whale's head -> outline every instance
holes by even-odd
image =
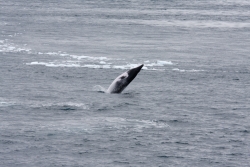
[[[125,72],[116,78],[109,87],[107,91],[109,93],[121,93],[130,83],[135,78],[142,68],[143,66],[143,64],[139,66],[131,69],[130,70]]]

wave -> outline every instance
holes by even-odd
[[[57,67],[80,68],[103,69],[118,69],[127,70],[138,66],[141,64],[135,63],[128,63],[129,60],[116,58],[110,58],[102,56],[100,57],[96,57],[81,55],[75,55],[67,53],[62,51],[50,52],[38,52],[33,50],[26,47],[26,43],[23,47],[18,46],[13,43],[12,43],[7,40],[0,40],[0,52],[9,52],[11,53],[24,52],[27,54],[46,56],[47,55],[53,56],[52,58],[47,60],[48,61],[38,61],[40,60],[25,63],[25,65],[40,65],[48,67]],[[167,66],[174,66],[178,64],[171,61],[163,60],[138,60],[138,62],[140,62],[144,64],[143,69],[142,67],[143,70],[158,71],[165,71],[167,68]],[[187,70],[176,68],[171,69],[174,71],[185,72],[200,72],[205,70],[197,70],[193,69],[191,70]],[[37,59],[40,59],[40,56],[37,56]],[[52,59],[56,59],[57,60],[52,60]]]
[[[136,67],[141,64],[135,63],[125,63],[123,62],[127,60],[122,59],[118,59],[110,58],[102,56],[100,57],[96,57],[81,55],[75,55],[67,53],[62,51],[50,52],[38,52],[28,48],[18,46],[13,43],[12,43],[7,40],[0,40],[0,52],[7,52],[11,53],[24,52],[27,54],[40,55],[40,56],[44,55],[45,56],[47,55],[52,56],[63,57],[63,59],[58,60],[38,61],[28,62],[24,64],[29,65],[41,65],[49,67],[80,67],[84,68],[101,69],[130,69]],[[143,70],[157,70],[161,71],[165,69],[164,68],[160,68],[169,65],[175,65],[173,62],[164,60],[138,60],[144,64]]]
[[[101,69],[130,69],[138,66],[142,64],[120,64],[116,65],[111,63],[108,63],[104,61],[96,62],[92,62],[92,64],[84,64],[84,62],[74,61],[63,61],[59,62],[57,61],[47,62],[43,62],[33,61],[35,62],[25,63],[27,65],[41,65],[49,67],[80,67],[84,68]],[[157,70],[161,71],[165,69],[160,68],[159,70],[157,67],[163,67],[167,65],[172,65],[174,64],[170,61],[166,61],[158,60],[157,61],[150,63],[144,63],[144,67],[141,69],[146,70]]]
[[[84,68],[101,69],[131,69],[141,64],[135,63],[126,63],[124,64],[125,59],[113,58],[103,57],[105,56],[96,57],[81,55],[76,55],[67,53],[62,51],[50,52],[45,52],[35,51],[26,47],[26,44],[24,44],[24,47],[15,45],[16,44],[10,42],[6,39],[7,40],[0,40],[0,52],[5,52],[11,53],[24,52],[27,54],[38,55],[42,56],[42,55],[47,56],[53,56],[50,60],[46,61],[38,61],[40,60],[24,63],[27,65],[41,65],[49,67],[80,67]],[[143,70],[162,70],[164,69],[158,67],[163,67],[169,65],[174,65],[174,63],[170,61],[162,60],[137,60],[144,64]],[[61,57],[64,59],[56,60],[52,60],[54,56],[57,57]],[[38,60],[40,57],[38,56]]]
[[[43,65],[49,67],[79,67],[97,69],[130,69],[138,66],[142,64],[134,63],[130,63],[124,64],[124,60],[122,61],[119,59],[113,59],[105,57],[96,57],[86,56],[80,55],[82,56],[75,55],[71,55],[64,52],[59,51],[57,52],[45,52],[47,53],[38,52],[37,54],[41,55],[42,54],[46,55],[59,56],[65,57],[66,60],[56,61],[41,62],[37,61],[26,63],[24,64],[29,65]],[[175,65],[172,61],[160,60],[144,60],[146,61],[141,61],[144,65],[143,70],[162,70],[164,69],[158,67],[163,67],[169,65]]]
[[[26,44],[25,43],[23,47],[18,46],[13,43],[9,42],[8,39],[4,39],[6,40],[0,40],[0,52],[6,53],[7,52],[15,53],[20,52],[29,52],[32,50],[28,48],[26,48]]]
[[[175,68],[171,70],[174,70],[172,71],[185,72],[204,72],[206,70],[194,70],[196,69],[188,70],[183,69]]]
[[[41,65],[49,67],[81,67],[85,68],[102,69],[112,69],[130,69],[138,66],[142,64],[124,64],[116,65],[106,64],[103,61],[98,64],[82,64],[81,62],[75,61],[68,61],[60,62],[56,61],[52,62],[42,62],[34,61],[36,62],[24,63],[27,65]],[[143,70],[153,70],[151,71],[157,70],[161,71],[166,69],[162,69],[152,68],[155,67],[164,67],[166,64],[172,64],[171,62],[169,63],[168,62],[169,61],[156,61],[156,63],[144,64]],[[158,62],[167,62],[167,63],[160,63]]]
[[[71,63],[67,64],[69,63],[62,63],[48,62],[49,63],[45,62],[32,62],[30,63],[26,63],[26,65],[43,65],[49,67],[80,67],[80,65],[79,64]]]

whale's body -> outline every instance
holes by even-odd
[[[143,66],[143,64],[139,66],[131,69],[128,71],[127,71],[120,75],[112,82],[107,91],[107,93],[121,93],[130,83],[137,75],[140,71]]]

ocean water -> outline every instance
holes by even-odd
[[[71,167],[94,166],[189,166],[250,167],[250,161],[250,40],[250,0],[213,0],[209,1],[197,0],[176,1],[168,0],[139,0],[123,1],[115,0],[99,1],[67,0],[63,1],[33,0],[2,0],[0,4],[0,167],[48,167],[67,166]],[[120,94],[111,94],[103,93],[115,78],[123,72],[140,64],[145,65],[132,83]]]

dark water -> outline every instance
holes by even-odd
[[[250,2],[245,0],[233,1],[229,0],[209,1],[190,0],[186,1],[76,1],[14,1],[0,1],[0,167],[51,166],[176,166],[215,166],[246,167],[250,166],[250,63]],[[125,71],[142,63],[145,64],[144,68],[122,94],[108,94],[101,91],[101,87],[107,88],[116,77]]]

